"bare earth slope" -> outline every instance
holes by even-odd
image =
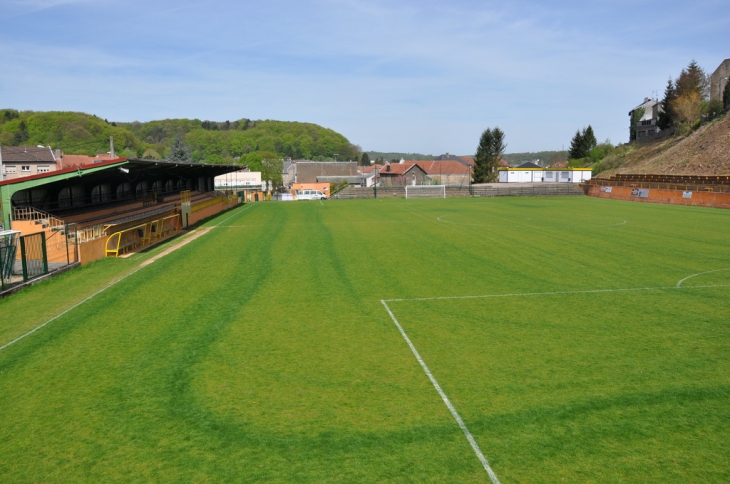
[[[676,136],[669,139],[643,144],[635,144],[618,149],[605,160],[605,166],[611,166],[609,170],[600,173],[599,178],[608,177],[617,173],[692,175],[730,175],[730,114],[706,124],[687,136]]]

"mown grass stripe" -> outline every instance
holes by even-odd
[[[430,370],[410,339],[385,301],[380,300],[406,342],[427,376],[442,399],[449,411],[452,415],[463,432],[480,462],[489,476],[493,484],[500,484],[499,480],[468,428]]]

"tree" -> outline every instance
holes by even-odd
[[[283,181],[282,173],[283,169],[283,160],[275,155],[273,157],[269,156],[262,159],[262,180],[268,180],[272,182],[274,186],[280,186]]]
[[[29,139],[29,134],[27,126],[25,121],[20,121],[19,128],[15,133],[13,139],[13,144],[17,146],[20,145]]]
[[[677,96],[674,83],[671,77],[669,77],[666,88],[665,87],[664,97],[660,104],[661,109],[659,111],[657,126],[662,130],[667,129],[676,123],[676,114],[674,113],[672,105]]]
[[[190,162],[192,158],[191,155],[191,148],[185,142],[181,136],[177,136],[174,140],[169,149],[168,156],[169,161]]]
[[[692,60],[685,69],[682,70],[675,83],[676,92],[678,97],[694,92],[696,92],[701,100],[707,99],[709,95],[710,79],[703,69],[697,64],[695,60]]]
[[[367,152],[363,152],[362,155],[359,160],[359,165],[362,166],[370,166],[371,163],[368,155]]]
[[[691,126],[699,119],[702,113],[702,100],[698,91],[691,91],[677,97],[672,104],[673,108],[676,113],[679,122]]]
[[[497,169],[498,163],[506,148],[504,140],[505,134],[498,126],[493,129],[488,128],[482,133],[475,156],[475,164],[473,178],[474,183],[482,183],[497,181]]]
[[[592,150],[597,146],[597,140],[591,125],[583,129],[582,132],[578,130],[571,141],[571,143],[568,154],[568,159],[578,159],[587,158]]]
[[[585,150],[589,153],[597,146],[597,140],[595,136],[591,124],[583,131],[583,141]]]

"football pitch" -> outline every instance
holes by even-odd
[[[344,200],[247,204],[208,220],[195,231],[125,259],[106,259],[67,273],[0,300],[0,482],[424,482],[485,483],[730,482],[730,211],[613,201],[583,197],[491,199]]]

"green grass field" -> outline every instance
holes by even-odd
[[[399,331],[387,308],[410,338],[502,483],[730,482],[730,211],[622,202],[581,197],[527,198],[379,200],[273,203],[242,206],[208,221],[209,233],[142,268],[140,264],[180,241],[174,240],[131,258],[102,260],[0,300],[0,348],[48,321],[41,329],[0,350],[0,482],[491,482],[484,467]]]

